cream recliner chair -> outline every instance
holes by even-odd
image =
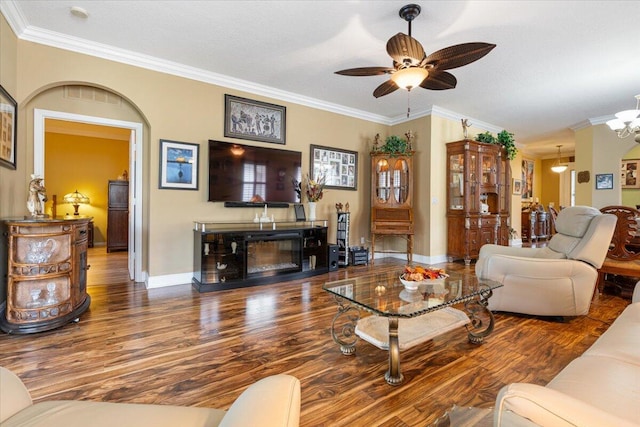
[[[489,302],[488,308],[493,311],[503,311],[542,316],[573,316],[584,315],[588,313],[598,276],[597,269],[601,267],[611,241],[617,219],[615,215],[603,214],[596,208],[584,206],[573,206],[560,211],[556,220],[556,233],[551,239],[546,247],[536,248],[509,247],[490,244],[482,246],[475,266],[476,276],[497,281],[505,285],[494,290]]]

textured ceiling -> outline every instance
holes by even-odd
[[[588,122],[601,123],[618,111],[635,107],[634,96],[640,92],[640,40],[637,24],[640,8],[639,1],[418,1],[423,10],[413,23],[412,34],[429,53],[459,43],[482,41],[498,45],[489,55],[467,66],[450,71],[459,79],[456,89],[443,91],[413,90],[409,96],[401,90],[375,100],[371,93],[386,77],[349,77],[333,74],[337,70],[362,66],[391,66],[391,60],[385,50],[386,41],[398,32],[407,32],[407,24],[397,13],[407,1],[195,1],[1,0],[0,9],[21,39],[72,49],[154,69],[171,72],[261,94],[388,123],[405,121],[409,99],[413,118],[432,111],[468,118],[470,122],[493,130],[508,129],[531,154],[555,155],[557,144],[564,144],[563,152],[571,152],[574,145],[572,128]],[[85,8],[90,16],[85,20],[69,13],[72,6]]]

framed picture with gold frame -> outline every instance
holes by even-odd
[[[640,164],[640,159],[626,159],[621,161],[621,171],[620,180],[622,189],[629,188],[640,188],[640,177],[638,176]]]
[[[522,191],[521,195],[523,200],[531,200],[533,197],[534,168],[535,164],[533,160],[523,159],[522,162]]]
[[[522,193],[522,180],[513,178],[513,182],[512,186],[513,190],[513,195],[521,195]]]
[[[11,169],[16,169],[16,139],[17,117],[17,103],[13,97],[0,85],[0,165],[4,166]]]

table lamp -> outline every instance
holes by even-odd
[[[74,205],[74,216],[79,216],[78,208],[79,210],[79,204],[89,204],[91,200],[87,196],[80,193],[77,190],[74,192],[66,194],[63,198],[65,202]]]

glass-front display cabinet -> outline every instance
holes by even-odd
[[[447,234],[448,238],[447,253],[449,261],[463,258],[468,265],[472,259],[477,259],[481,245],[489,243],[508,245],[510,222],[510,190],[511,172],[505,149],[498,145],[469,140],[447,143]]]
[[[412,261],[414,225],[413,216],[413,202],[412,198],[413,186],[413,151],[402,155],[384,153],[373,151],[371,155],[371,203],[372,213],[371,217],[372,261],[376,250],[376,237],[397,236],[407,240],[407,260]],[[384,252],[397,252],[393,246],[390,250],[385,249]]]

